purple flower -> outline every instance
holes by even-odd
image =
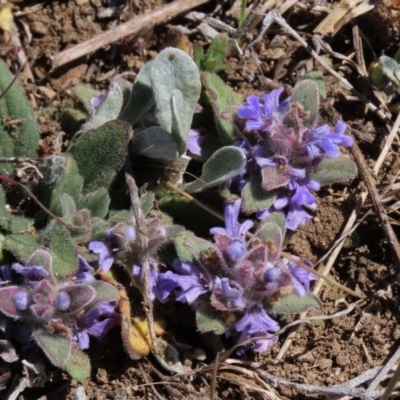
[[[112,230],[110,229],[105,232],[105,242],[96,241],[90,242],[88,246],[89,250],[93,252],[99,256],[98,262],[102,271],[107,272],[111,267],[114,261],[114,255],[119,249],[115,247],[115,236]]]
[[[116,302],[108,302],[104,301],[98,303],[89,311],[80,317],[77,323],[78,330],[76,334],[79,346],[83,350],[89,348],[89,335],[93,336],[100,340],[104,338],[108,331],[115,326],[119,325],[121,322],[120,314],[115,312]]]
[[[317,275],[314,274],[301,267],[290,261],[285,259],[286,264],[289,271],[292,276],[293,280],[293,287],[294,291],[300,295],[304,295],[306,293],[310,291],[310,281],[318,279]],[[301,261],[308,266],[313,267],[313,265],[310,261],[306,260]],[[300,260],[300,257],[294,256],[295,258]]]
[[[90,99],[90,103],[93,108],[98,108],[100,105],[102,101],[105,96],[105,94],[104,92],[100,92],[96,95],[98,96],[93,97]]]
[[[187,150],[191,152],[193,154],[200,156],[201,154],[202,148],[201,150],[201,145],[204,139],[204,136],[200,135],[199,131],[194,129],[190,129],[189,132],[189,136],[187,142]]]
[[[15,306],[20,310],[26,310],[28,307],[30,303],[29,297],[27,293],[21,290],[16,293],[15,292],[14,298]]]
[[[93,273],[94,269],[90,266],[82,256],[78,256],[78,269],[76,273],[74,274],[75,280],[75,282],[85,283],[86,282],[90,282],[94,280]]]
[[[25,280],[33,282],[42,280],[48,276],[48,272],[42,267],[44,266],[22,266],[24,265],[18,263],[14,263],[12,267],[13,270],[24,277]]]
[[[168,271],[159,275],[158,282],[159,290],[161,299],[166,299],[173,289],[180,288],[180,289],[176,294],[176,300],[185,303],[191,304],[196,301],[198,297],[210,290],[210,278],[202,273],[199,268],[192,263],[188,262],[182,262],[176,259],[173,263],[173,267],[178,273],[178,274]]]
[[[214,282],[211,299],[211,303],[216,309],[226,311],[242,310],[245,306],[245,303],[243,299],[243,290],[238,283],[232,282],[227,278],[222,278],[216,277]]]
[[[271,333],[276,333],[279,329],[279,324],[266,313],[261,304],[257,303],[252,303],[246,310],[242,318],[235,323],[235,328],[237,332],[241,332],[239,343],[251,337],[264,336],[270,336]],[[277,342],[278,337],[270,339],[257,340],[254,347],[256,352],[265,352],[269,347]]]
[[[56,297],[55,303],[57,308],[60,310],[64,311],[68,309],[69,308],[71,303],[71,299],[69,295],[65,292],[59,292]]]
[[[248,231],[253,225],[252,220],[245,220],[241,225],[238,221],[239,214],[241,206],[241,200],[237,200],[232,203],[224,203],[224,219],[226,228],[216,227],[210,230],[210,234],[230,237],[231,241],[226,250],[228,256],[231,261],[236,262],[241,260],[245,254],[246,250],[245,238]]]
[[[246,124],[246,129],[249,131],[265,130],[274,122],[274,112],[282,112],[289,102],[286,101],[279,104],[279,98],[284,89],[282,87],[274,90],[260,98],[256,96],[252,95],[247,98],[247,103],[238,109],[237,115],[241,118],[247,119]]]
[[[286,227],[294,231],[300,225],[305,225],[311,219],[311,215],[305,210],[315,210],[317,206],[315,197],[309,190],[316,191],[320,189],[320,184],[316,181],[306,177],[306,169],[294,168],[289,165],[284,157],[274,158],[267,158],[257,157],[257,163],[262,167],[270,167],[274,166],[278,169],[288,171],[285,173],[288,182],[285,187],[280,189],[280,194],[274,202],[272,206],[265,210],[257,213],[257,219],[264,219],[273,212],[278,211],[286,210]],[[282,166],[283,161],[287,164]]]
[[[340,154],[339,145],[346,147],[350,147],[353,143],[353,139],[351,136],[343,134],[346,130],[347,126],[343,121],[337,121],[333,133],[327,124],[317,127],[307,135],[304,146],[307,152],[308,156],[312,159],[318,156],[321,150],[329,157],[338,157]]]
[[[165,296],[164,291],[160,291],[160,287],[158,284],[158,279],[160,274],[158,268],[158,262],[150,262],[149,287],[150,285],[150,300],[154,300],[156,297],[159,301],[164,302],[170,293],[170,292]],[[134,265],[132,270],[132,274],[139,284],[141,278],[142,268],[141,266]]]

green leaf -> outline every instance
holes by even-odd
[[[53,256],[53,271],[56,276],[60,278],[65,277],[77,269],[77,258],[73,241],[68,231],[64,226],[53,220],[47,226],[41,233],[40,237],[40,241]]]
[[[86,111],[90,111],[92,106],[91,105],[91,99],[94,97],[98,96],[99,92],[91,87],[90,85],[86,84],[79,84],[74,86],[70,89],[73,96],[75,96],[82,104],[86,110]]]
[[[96,293],[94,298],[87,308],[88,309],[94,307],[96,303],[101,302],[108,302],[115,301],[115,302],[119,301],[120,297],[118,290],[112,285],[104,281],[100,280],[95,280],[89,284],[95,289]]]
[[[89,130],[96,129],[100,127],[104,124],[110,121],[117,119],[121,111],[123,103],[123,95],[120,86],[115,82],[111,82],[109,89],[101,101],[100,105],[96,108],[91,107],[90,115],[87,122],[82,126],[81,131],[85,132]]]
[[[141,69],[137,76],[133,86],[129,102],[123,110],[119,118],[120,120],[125,121],[134,126],[144,114],[148,112],[154,104],[155,100],[152,91],[150,76],[151,68],[153,61],[150,61]]]
[[[225,69],[229,69],[230,64],[223,62],[226,56],[226,50],[228,42],[228,37],[221,35],[215,38],[211,43],[209,47],[201,61],[200,66],[200,70],[207,71],[216,73]]]
[[[33,332],[32,336],[40,348],[41,348],[53,365],[60,368],[63,368],[71,354],[72,341],[70,335],[66,336],[61,335],[50,332],[43,328],[36,328]]]
[[[200,96],[201,86],[200,76],[198,68],[190,56],[181,50],[174,48],[166,48],[158,54],[151,66],[150,77],[158,116],[161,122],[161,126],[167,131],[173,133],[174,138],[179,137],[177,143],[180,156],[187,148],[181,144],[186,144],[195,109]],[[171,98],[177,94],[177,89],[182,95],[182,99],[178,101],[179,107],[173,112],[171,102]],[[175,130],[174,117],[179,109],[180,116],[180,125],[179,130]]]
[[[35,119],[33,111],[30,104],[17,80],[12,85],[4,96],[0,100],[0,157],[37,157],[38,146],[39,142],[39,132],[37,123]],[[9,71],[7,64],[0,60],[0,93],[3,93],[13,79],[13,75]],[[0,173],[8,175],[12,173],[14,166],[3,162],[0,166]]]
[[[217,311],[207,302],[203,301],[199,307],[196,312],[196,322],[197,328],[200,333],[212,332],[217,335],[221,335],[226,332],[227,326],[224,321],[229,314]]]
[[[279,314],[299,314],[310,309],[314,308],[319,309],[322,305],[321,301],[312,293],[308,293],[302,296],[294,293],[291,293],[280,298],[279,302],[277,304],[273,304],[270,309],[271,312]]]
[[[313,81],[317,84],[320,96],[326,99],[327,96],[325,82],[323,77],[323,73],[320,71],[311,71],[304,74],[301,78],[300,76],[299,81],[309,79]]]
[[[305,79],[297,83],[293,91],[291,99],[291,103],[300,103],[303,107],[305,111],[309,112],[309,116],[303,119],[304,123],[307,127],[313,128],[317,124],[319,116],[319,107],[320,103],[318,85],[314,80],[309,79]]]
[[[249,214],[262,211],[268,208],[273,204],[277,197],[278,192],[277,190],[267,191],[264,190],[261,185],[261,177],[257,174],[253,174],[248,182],[245,186],[242,191],[242,210],[245,214]]]
[[[280,254],[284,237],[279,226],[272,222],[263,220],[256,232],[251,240],[257,243],[264,243],[267,245],[268,253],[268,261],[272,264],[276,262]]]
[[[6,208],[6,198],[4,188],[0,184],[0,227],[9,232],[14,233],[23,233],[29,230],[29,229],[34,223],[34,219],[21,216],[14,215],[8,212]]]
[[[24,263],[37,249],[39,245],[37,238],[30,235],[24,234],[13,234],[11,235],[7,235],[4,241],[3,249],[11,252],[20,262]]]
[[[315,180],[321,184],[322,186],[340,182],[345,182],[355,178],[357,174],[357,167],[353,161],[346,157],[338,157],[336,158],[325,158],[320,164],[316,173],[312,172],[309,175],[310,178]]]
[[[67,194],[77,203],[79,200],[83,185],[83,178],[79,174],[77,165],[75,161],[70,155],[65,158],[64,171],[58,180],[52,192],[49,208],[50,211],[59,216],[63,216],[62,207],[62,203],[61,199],[64,194]]]
[[[140,201],[143,214],[146,216],[153,208],[154,204],[155,196],[154,192],[149,191],[140,197]]]
[[[126,123],[119,121],[110,121],[99,128],[95,130],[91,130],[86,132],[76,140],[68,152],[75,160],[80,174],[83,178],[84,183],[83,192],[88,193],[93,192],[100,188],[109,188],[112,180],[124,165],[128,150],[128,143],[132,134],[131,126]]]
[[[216,74],[209,72],[202,72],[201,75],[203,85],[205,89],[204,93],[205,97],[205,101],[211,104],[213,112],[218,135],[222,143],[228,145],[232,144],[241,134],[237,127],[233,121],[236,111],[237,106],[243,102],[243,96],[235,92]]]
[[[110,197],[106,188],[100,188],[94,192],[86,194],[80,201],[78,207],[80,209],[87,209],[90,211],[91,217],[105,218],[108,213],[109,206],[110,202]]]
[[[173,240],[178,257],[182,262],[195,262],[199,258],[201,254],[205,253],[209,253],[213,248],[211,243],[194,235],[195,234],[187,230],[184,231],[175,236]]]
[[[132,142],[132,151],[137,154],[160,160],[173,161],[177,159],[178,155],[178,150],[177,145],[170,133],[161,127],[150,127],[134,135]]]
[[[219,185],[240,174],[246,163],[246,158],[243,152],[239,148],[232,146],[225,146],[214,153],[206,162],[203,166],[201,175],[197,181],[186,184],[183,189],[190,193],[200,192],[205,189],[214,187]]]
[[[86,379],[90,377],[91,367],[90,360],[88,356],[78,348],[72,347],[71,349],[71,353],[64,367],[67,373],[74,379],[79,382],[81,382]]]

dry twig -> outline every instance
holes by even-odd
[[[128,36],[138,33],[141,29],[145,28],[149,29],[160,23],[164,23],[177,16],[191,9],[208,2],[210,0],[180,0],[162,6],[153,11],[132,19],[118,26],[100,34],[84,42],[65,50],[54,56],[53,63],[53,69],[59,67],[79,58]]]

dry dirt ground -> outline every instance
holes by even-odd
[[[392,251],[368,198],[358,215],[358,220],[372,210],[344,245],[330,273],[331,277],[349,288],[358,288],[368,296],[349,316],[301,325],[293,335],[291,345],[282,356],[277,357],[289,333],[282,335],[278,344],[262,357],[249,351],[243,361],[260,363],[260,368],[276,376],[293,382],[327,387],[347,381],[374,367],[382,365],[399,345],[399,286]],[[118,17],[100,18],[99,14],[107,7],[123,6],[123,1],[75,0],[39,2],[25,0],[14,3],[15,18],[33,79],[23,72],[22,81],[36,112],[48,106],[61,107],[68,99],[68,85],[84,81],[99,89],[105,89],[117,74],[128,72],[127,79],[132,80],[141,67],[172,39],[175,31],[165,24],[115,43],[50,74],[52,58],[59,52],[127,20],[134,14],[142,14],[163,4],[163,0],[131,0],[131,5]],[[83,384],[88,399],[209,399],[211,373],[201,363],[193,365],[193,373],[175,377],[166,373],[152,360],[132,361],[124,352],[117,329],[103,341],[92,345],[90,352],[92,363],[92,377]],[[229,60],[232,68],[224,72],[225,79],[237,91],[243,93],[262,93],[283,84],[291,87],[306,70],[321,69],[298,42],[274,25],[258,47],[255,58],[246,60],[234,53]],[[312,222],[295,233],[287,244],[287,250],[315,262],[324,256],[338,238],[365,187],[361,177],[346,185],[335,185],[319,192],[319,208]],[[367,67],[382,54],[393,56],[399,46],[396,0],[376,5],[371,11],[350,21],[334,36],[325,38],[335,52],[350,58],[354,56],[353,27],[357,26],[362,34],[363,52]],[[338,80],[323,70],[327,88],[327,99],[323,101],[322,116],[329,123],[338,111],[350,126],[369,166],[373,166],[383,146],[387,132],[384,122],[351,97],[351,93],[339,85]],[[256,381],[246,370],[252,371],[252,364],[219,370],[216,399],[268,399],[267,389],[276,394],[276,398],[302,399],[321,398],[321,394],[307,394],[279,385],[275,388]],[[333,7],[332,1],[300,1],[283,15],[291,26],[311,43],[313,30],[327,14],[312,9],[316,6]],[[25,390],[22,399],[74,399],[78,384],[46,363],[47,381],[43,387]],[[323,58],[372,102],[379,105],[366,80],[349,63],[321,51]],[[324,308],[309,315],[332,314],[344,309],[356,299],[334,287],[324,284],[319,293]],[[396,139],[375,182],[381,194],[395,183],[400,161],[397,156],[399,143]],[[197,9],[237,28],[237,14],[231,11],[234,1],[212,1]],[[195,335],[192,320],[183,331],[180,324],[187,310],[178,306],[169,316],[171,323],[169,329],[183,341],[202,343]],[[47,154],[52,151],[61,128],[58,123],[41,115],[42,151]],[[3,57],[15,69],[15,50],[3,44],[0,48]],[[10,384],[15,386],[18,372],[13,370],[5,381],[6,389],[0,393],[0,397],[6,398]],[[196,25],[180,16],[168,23],[194,29]],[[387,208],[394,231],[399,232],[398,213]],[[193,32],[188,40],[208,43],[202,34]],[[31,356],[31,361],[44,360],[39,351]],[[261,27],[259,23],[249,35],[255,35]]]

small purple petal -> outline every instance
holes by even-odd
[[[56,297],[56,308],[63,311],[67,310],[70,306],[71,302],[71,299],[69,295],[65,292],[59,292]]]
[[[44,266],[23,266],[22,264],[16,263],[14,263],[12,268],[14,271],[21,275],[28,281],[40,281],[44,279],[44,278],[48,276],[48,272],[42,267]]]
[[[22,290],[14,294],[14,301],[16,308],[18,308],[20,310],[26,310],[28,307],[30,303],[28,294]]]

